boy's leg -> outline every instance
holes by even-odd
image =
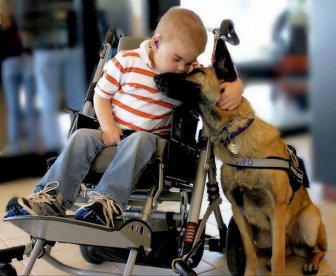
[[[64,204],[67,209],[71,207],[75,201],[79,191],[80,185],[87,174],[91,166],[91,164],[96,155],[106,147],[102,140],[102,133],[100,130],[88,129],[79,129],[71,136],[67,145],[56,160],[55,162],[35,187],[33,191],[36,192],[41,191],[49,182],[58,182],[59,186],[58,190],[63,196]]]
[[[17,200],[11,201],[7,209],[15,209],[14,212],[8,212],[6,216],[12,216],[19,215],[17,211],[18,209],[22,211],[26,210],[28,214],[45,214],[44,209],[40,210],[41,205],[45,204],[56,204],[61,205],[61,208],[65,210],[71,207],[75,201],[81,184],[89,169],[94,158],[105,146],[101,139],[101,130],[81,129],[75,132],[71,137],[67,145],[51,167],[34,188],[34,193],[32,196],[25,198],[17,198]],[[49,197],[51,194],[54,198]],[[55,207],[58,211],[58,206]],[[45,195],[47,192],[49,195]]]
[[[110,164],[104,174],[101,180],[96,187],[96,191],[109,197],[114,199],[123,209],[125,208],[133,188],[142,172],[144,168],[145,168],[155,152],[156,148],[156,142],[159,137],[157,135],[145,132],[135,132],[120,142],[117,146],[117,152],[115,157]]]
[[[135,132],[120,142],[117,146],[117,152],[115,157],[109,165],[102,178],[96,187],[95,192],[89,203],[78,210],[76,214],[76,219],[85,220],[110,226],[113,226],[113,214],[120,214],[123,208],[125,208],[133,188],[142,172],[152,157],[156,149],[156,142],[159,137],[156,135],[144,132]],[[108,215],[112,213],[112,217]]]

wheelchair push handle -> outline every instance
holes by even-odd
[[[120,38],[124,36],[123,32],[120,30],[113,27],[110,27],[107,32],[105,36],[104,44],[105,43],[106,45],[106,43],[110,44],[112,48],[117,48]]]
[[[236,32],[235,31],[233,22],[230,20],[226,19],[222,21],[219,30],[219,36],[224,38],[225,41],[235,46],[239,44],[240,42],[239,38]]]
[[[219,28],[207,28],[207,30],[215,35],[215,37],[224,39],[224,41],[229,43],[235,46],[239,44],[240,42],[239,38],[236,32],[235,31],[233,22],[229,19],[223,19],[221,23]]]

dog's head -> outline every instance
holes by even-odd
[[[226,81],[233,81],[237,79],[237,75],[230,55],[225,43],[221,38],[217,42],[215,54],[215,62],[213,66],[194,69],[191,73],[187,74],[165,73],[155,77],[155,82],[158,88],[161,92],[166,94],[170,97],[181,101],[189,107],[198,109],[200,105],[212,106],[216,104],[221,96],[220,83]]]

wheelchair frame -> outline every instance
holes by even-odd
[[[211,142],[200,133],[196,147],[198,158],[196,175],[192,185],[185,190],[174,194],[164,191],[165,178],[164,173],[165,165],[164,161],[167,141],[162,139],[158,141],[159,146],[155,158],[159,166],[159,174],[158,186],[153,185],[144,191],[133,193],[129,202],[145,201],[139,209],[125,211],[124,217],[130,219],[125,222],[117,220],[115,229],[86,222],[74,220],[72,216],[60,217],[32,216],[23,216],[4,219],[28,233],[32,238],[31,244],[0,250],[0,260],[7,265],[15,258],[21,261],[24,255],[30,256],[22,275],[29,275],[37,259],[42,258],[55,267],[71,274],[84,275],[105,275],[109,273],[85,270],[66,265],[60,262],[51,255],[51,250],[56,242],[82,245],[105,246],[131,249],[122,275],[131,275],[138,255],[140,251],[146,255],[150,254],[152,232],[156,230],[154,226],[150,225],[151,221],[156,219],[165,223],[166,212],[157,210],[158,203],[167,200],[180,201],[180,212],[175,212],[172,216],[174,221],[178,221],[183,235],[182,244],[177,257],[172,263],[172,269],[181,275],[190,275],[195,273],[192,268],[195,256],[200,249],[202,257],[205,242],[204,235],[206,223],[211,213],[214,213],[218,228],[220,238],[208,241],[209,249],[213,251],[224,252],[227,232],[227,228],[223,220],[219,207],[222,201],[219,192],[219,186],[216,180],[216,168]],[[95,86],[102,74],[104,66],[111,50],[111,45],[115,45],[116,41],[120,39],[120,32],[110,29],[107,34],[96,71],[92,81],[89,86],[82,113],[89,118],[90,123],[94,122],[93,94]],[[205,186],[207,186],[209,204],[200,222],[200,216],[201,208]],[[79,127],[78,116],[75,116],[70,129],[70,134]],[[214,33],[219,30],[215,28]]]

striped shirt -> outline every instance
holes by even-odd
[[[149,58],[149,50],[150,40],[145,40],[138,49],[121,51],[114,58],[107,62],[103,76],[98,82],[95,88],[95,93],[106,99],[110,99],[112,103],[112,111],[116,124],[122,129],[126,129],[149,132],[164,135],[170,131],[172,110],[181,103],[179,101],[172,99],[161,93],[157,89],[154,82],[154,77],[158,72],[155,71],[154,67]]]

